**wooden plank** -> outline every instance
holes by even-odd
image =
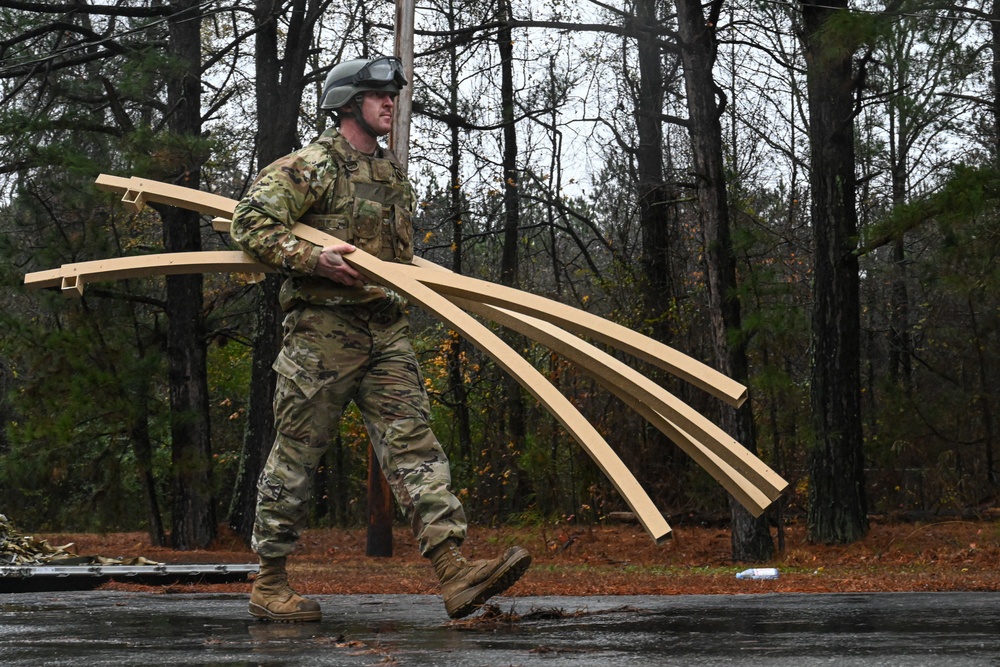
[[[739,406],[747,399],[746,387],[710,367],[668,346],[625,327],[579,309],[526,292],[463,276],[454,276],[445,284],[423,281],[436,291],[447,289],[449,294],[509,308],[544,320],[627,352],[672,373],[731,405]],[[234,200],[197,190],[150,180],[100,175],[96,181],[99,188],[117,192],[141,191],[146,200],[172,204],[214,216],[231,217],[236,204]],[[316,243],[316,239],[308,237],[310,227],[298,223],[291,232],[304,239]],[[438,267],[431,262],[415,256],[413,265],[407,268],[411,273],[421,268]]]
[[[24,284],[30,288],[49,288],[58,287],[62,284],[63,277],[61,268],[57,268],[26,274],[24,280]]]
[[[414,265],[401,265],[404,272],[443,294],[472,300],[509,309],[547,321],[569,331],[594,339],[644,360],[670,372],[733,406],[739,406],[747,399],[746,387],[708,366],[670,347],[623,326],[569,305],[512,288],[458,274],[424,271],[430,262],[414,258]]]
[[[473,301],[451,297],[453,302],[465,309],[496,322],[546,346],[585,370],[630,407],[639,412],[694,459],[755,516],[759,516],[786,487],[787,483],[738,442],[660,386],[617,359],[581,339],[539,319]]]
[[[456,297],[448,297],[454,302],[473,312],[513,329],[533,340],[540,342],[579,365],[648,420],[700,463],[729,491],[756,516],[783,492],[788,483],[736,440],[660,386],[622,362],[548,322],[506,309]],[[423,261],[423,266],[449,275],[453,273],[433,263]],[[688,429],[680,428],[661,414],[671,414]]]
[[[482,324],[443,297],[413,278],[400,272],[401,265],[382,261],[358,249],[344,259],[368,279],[390,286],[412,302],[443,320],[491,358],[502,368],[509,373],[551,413],[592,458],[613,484],[653,539],[658,543],[667,538],[671,531],[669,525],[634,476],[603,438],[569,401],[531,365]],[[206,193],[198,193],[189,200],[183,188],[157,183],[149,184],[133,178],[125,184],[115,177],[101,179],[102,188],[118,191],[124,186],[124,192],[141,192],[144,200],[184,206],[212,216],[226,215],[220,204]],[[323,246],[341,243],[339,239],[314,229],[310,229],[308,240]]]
[[[404,265],[383,261],[359,249],[344,256],[344,260],[368,279],[391,287],[453,328],[512,376],[554,416],[566,430],[588,453],[609,479],[639,518],[640,522],[657,543],[667,538],[672,530],[632,473],[597,431],[562,394],[529,363],[486,327],[442,296],[400,270]],[[324,246],[342,243],[338,238],[313,229],[308,240]]]
[[[549,347],[581,367],[665,434],[701,465],[756,517],[787,488],[788,483],[748,450],[722,430],[661,387],[619,360],[548,322],[523,314],[471,300],[449,297],[454,302],[470,311],[497,322]],[[663,416],[663,412],[674,415],[699,437],[693,436]],[[449,275],[453,273],[436,264],[424,261],[423,266]]]
[[[138,212],[150,201],[196,211],[205,215],[231,218],[237,201],[229,198],[200,190],[173,185],[157,181],[134,177],[126,178],[102,174],[94,181],[97,187],[105,191],[122,193],[125,197],[122,201]]]
[[[252,278],[259,274],[274,272],[271,268],[258,262],[241,251],[201,251],[182,253],[171,253],[131,256],[68,264],[58,269],[29,274],[25,276],[25,285],[32,288],[47,288],[60,287],[82,293],[82,284],[87,283],[131,278],[198,273],[231,272],[247,274]]]
[[[409,267],[394,264],[394,267],[441,292],[479,302],[509,306],[527,315],[537,315],[540,319],[555,323],[615,346],[677,374],[725,401],[737,405],[746,399],[745,388],[707,366],[641,335],[580,310],[526,293],[506,288],[460,276],[434,276],[425,271],[418,274]],[[139,179],[122,179],[115,177],[102,177],[100,186],[122,192],[134,207],[139,208],[148,201],[158,201],[193,209],[208,215],[222,217],[230,215],[235,202],[218,196],[177,186]],[[752,487],[748,490],[739,485],[740,473],[731,466],[732,474],[726,473],[725,460],[713,461],[713,452],[700,447],[701,443],[646,403],[631,395],[630,405],[644,413],[659,427],[672,431],[679,444],[683,442],[724,479],[733,480],[730,484],[751,506],[764,504],[759,497],[755,498]],[[774,474],[775,479],[760,479],[768,495],[773,495],[787,484]],[[322,238],[308,238],[308,234],[319,231],[299,225],[297,235],[320,245],[327,244]],[[748,451],[733,440],[732,446],[719,449],[725,456]],[[224,219],[215,219],[212,226],[221,231],[227,227]],[[437,266],[417,259],[422,268]],[[703,428],[700,436],[711,435],[711,431]],[[449,280],[462,284],[446,285]],[[614,334],[625,334],[617,339]]]
[[[452,296],[464,307],[512,327],[533,339],[554,348],[590,372],[686,451],[752,512],[757,512],[770,502],[760,500],[761,495],[773,501],[787,484],[748,451],[703,417],[644,376],[602,351],[542,320]],[[45,280],[29,275],[25,281],[34,287],[62,286],[65,292],[72,295],[82,293],[83,282],[190,272],[268,270],[240,251],[222,251],[118,258],[68,265],[60,270],[42,272]],[[671,414],[699,436],[694,437],[663,416],[662,411]],[[760,486],[760,490],[746,489],[747,477]]]

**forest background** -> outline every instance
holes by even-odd
[[[997,188],[1000,10],[987,0],[970,3],[737,0],[603,3],[430,0],[417,6],[409,173],[419,197],[417,252],[456,271],[556,298],[634,328],[702,359],[749,386],[750,400],[736,411],[669,377],[644,369],[759,455],[793,484],[783,499],[758,521],[742,512],[703,470],[588,377],[544,348],[507,336],[599,429],[667,514],[732,522],[734,558],[766,560],[786,520],[803,517],[811,541],[846,544],[866,535],[870,515],[974,513],[996,502],[993,450],[998,352]],[[252,286],[231,275],[179,276],[89,286],[79,300],[22,288],[25,273],[112,256],[233,247],[205,218],[164,205],[133,214],[92,185],[99,172],[149,177],[238,198],[260,167],[315,136],[329,124],[315,107],[325,73],[338,60],[392,53],[393,4],[375,1],[72,0],[63,3],[0,0],[0,280],[0,510],[27,530],[146,530],[153,544],[191,550],[212,544],[221,520],[247,535],[257,472],[270,444],[271,362],[278,342],[277,277]],[[478,524],[599,523],[624,504],[585,453],[499,369],[438,322],[414,312],[414,336],[433,406],[432,425],[451,457],[457,491]],[[368,463],[363,423],[351,410],[318,475],[311,520],[316,527],[364,524]]]

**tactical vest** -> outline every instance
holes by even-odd
[[[389,150],[382,151],[383,157],[367,156],[355,150],[339,135],[320,137],[317,142],[325,147],[337,169],[337,176],[324,195],[302,219],[303,223],[329,233],[383,260],[409,263],[413,258],[412,205],[412,190],[399,162]]]

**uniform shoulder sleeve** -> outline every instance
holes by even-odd
[[[336,178],[337,168],[328,150],[317,144],[311,144],[301,150],[279,159],[262,170],[246,194],[235,207],[231,230],[232,238],[246,252],[259,261],[288,274],[310,275],[314,272],[321,247],[292,235],[291,228],[323,195]]]

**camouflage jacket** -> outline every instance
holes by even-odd
[[[382,259],[409,262],[412,258],[412,219],[415,203],[411,187],[399,163],[389,151],[379,150],[377,156],[368,156],[354,149],[336,128],[323,133],[316,141],[276,161],[262,170],[248,192],[235,208],[231,236],[245,251],[259,261],[275,268],[287,276],[281,290],[280,304],[287,311],[299,302],[328,306],[368,304],[386,299],[402,302],[403,298],[391,290],[380,286],[348,287],[314,274],[322,247],[296,237],[289,230],[299,221],[327,232]]]

